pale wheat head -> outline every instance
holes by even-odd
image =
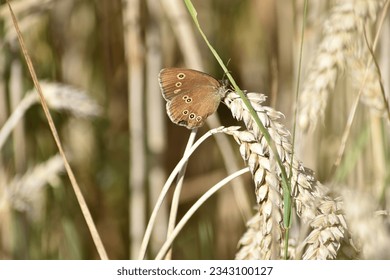
[[[36,219],[40,217],[42,213],[42,208],[41,208],[44,198],[44,188],[48,183],[57,181],[59,180],[58,175],[64,171],[64,166],[62,158],[58,155],[56,155],[43,163],[41,163],[30,169],[22,176],[17,176],[5,187],[5,195],[1,198],[7,201],[7,204],[13,209],[27,214],[30,219]]]
[[[360,53],[362,49],[366,48],[366,43],[364,37],[364,28],[371,25],[376,19],[378,13],[385,1],[381,0],[348,0],[346,1],[339,1],[337,5],[332,9],[329,16],[323,25],[322,38],[316,52],[309,65],[307,73],[303,83],[303,88],[299,98],[298,109],[298,124],[303,131],[312,130],[316,127],[318,120],[323,118],[329,95],[334,90],[337,80],[341,73],[346,69],[348,60],[357,57],[357,53]]]
[[[261,133],[249,112],[238,94],[234,92],[229,92],[223,101],[229,108],[235,118],[244,122],[247,130],[230,132],[240,146],[240,152],[242,157],[247,163],[251,170],[255,184],[255,190],[260,216],[259,234],[262,238],[258,242],[257,248],[260,252],[251,252],[262,259],[281,258],[281,249],[283,245],[282,225],[283,209],[283,195],[281,170],[277,164],[271,149],[265,138]],[[340,202],[327,194],[327,189],[314,178],[312,171],[304,167],[295,157],[292,162],[291,175],[291,190],[293,205],[295,212],[302,222],[308,225],[310,229],[302,247],[304,251],[303,259],[335,259],[341,242],[348,234],[347,227]],[[248,93],[246,95],[270,135],[286,171],[290,175],[290,166],[292,154],[289,133],[283,125],[279,122],[282,114],[269,107],[260,104],[266,99],[264,95],[256,93]],[[241,252],[251,250],[251,248],[241,248]],[[242,240],[241,244],[248,244]],[[249,246],[254,246],[251,242]]]
[[[65,84],[45,81],[41,81],[40,84],[43,93],[49,108],[56,110],[65,110],[69,112],[77,117],[95,117],[101,115],[102,109],[94,99],[90,98],[86,92],[75,87]],[[26,94],[36,94],[34,89]]]

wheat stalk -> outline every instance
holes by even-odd
[[[296,214],[305,223],[310,225],[311,232],[304,241],[304,259],[334,259],[340,246],[341,241],[348,236],[348,232],[340,202],[327,195],[327,189],[315,179],[311,170],[306,168],[296,159],[291,160],[292,153],[288,130],[279,122],[282,114],[269,107],[260,105],[265,99],[264,94],[248,93],[247,97],[270,135],[284,167],[289,175],[291,169],[291,193]],[[230,131],[226,133],[233,135],[236,141],[240,146],[240,152],[242,157],[247,163],[250,168],[255,184],[255,191],[262,223],[261,227],[263,237],[259,244],[260,256],[265,259],[281,257],[279,249],[282,245],[282,228],[283,198],[282,177],[280,169],[276,164],[269,146],[265,138],[260,132],[248,110],[247,110],[238,94],[234,92],[229,92],[223,101],[229,108],[236,119],[244,121],[247,131]],[[291,161],[292,165],[290,170]]]
[[[314,129],[319,119],[323,118],[329,94],[334,90],[338,76],[346,68],[348,59],[355,56],[366,46],[363,34],[365,27],[375,21],[378,12],[385,2],[384,0],[350,0],[346,1],[340,1],[331,11],[328,19],[324,22],[323,29],[323,36],[317,51],[308,68],[308,72],[303,85],[303,89],[299,98],[299,104],[298,125],[305,131]]]

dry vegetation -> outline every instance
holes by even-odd
[[[389,105],[390,75],[390,21],[387,0],[308,1],[307,15],[303,15],[305,1],[193,0],[201,26],[212,44],[225,62],[241,89],[247,90],[246,95],[274,143],[274,151],[237,93],[233,90],[227,94],[218,110],[197,133],[198,137],[221,125],[228,128],[213,130],[213,136],[199,146],[182,167],[176,185],[183,185],[180,191],[169,191],[154,220],[148,249],[145,245],[145,229],[168,176],[183,156],[187,143],[193,143],[195,134],[184,128],[170,123],[165,111],[165,102],[161,96],[157,76],[161,68],[175,66],[202,70],[220,78],[224,75],[197,31],[182,0],[99,0],[13,0],[12,4],[29,54],[61,140],[107,253],[110,259],[134,259],[146,253],[146,258],[165,257],[161,247],[174,243],[167,257],[177,259],[285,259],[286,230],[283,223],[286,203],[282,183],[282,167],[291,179],[292,222],[287,249],[289,259],[390,259],[390,172],[390,109]],[[101,259],[72,188],[24,60],[7,5],[0,1],[0,259]],[[216,183],[244,167],[249,167],[250,174],[240,176],[206,199],[202,207],[190,209],[195,213],[178,234],[168,227],[170,210],[180,220],[195,202]],[[302,42],[302,69],[298,69]],[[304,37],[301,28],[305,21]],[[297,80],[300,86],[296,97]]]

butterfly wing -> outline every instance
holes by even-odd
[[[203,99],[196,99],[196,97],[192,97],[197,94],[190,92],[187,94],[188,98],[187,100],[192,99],[192,104],[188,104],[180,96],[175,97],[170,101],[166,104],[168,116],[170,117],[171,121],[179,125],[185,126],[190,129],[203,126],[206,119],[217,110],[220,102],[220,98],[216,95],[212,96],[204,96]]]
[[[194,70],[178,68],[167,68],[162,70],[159,75],[159,81],[163,96],[167,101],[167,111],[168,115],[173,122],[179,125],[185,126],[190,129],[202,126],[208,116],[214,113],[217,109],[222,97],[225,93],[225,87],[218,81],[211,76],[201,72]]]

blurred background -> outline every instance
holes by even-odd
[[[183,67],[201,70],[223,80],[224,74],[194,26],[182,1],[174,0],[13,0],[12,6],[39,79],[48,83],[42,89],[52,93],[51,112],[78,181],[110,259],[134,259],[155,200],[167,177],[182,156],[189,136],[189,130],[172,124],[166,114],[157,79],[158,72],[165,67]],[[22,110],[23,116],[15,125],[0,150],[0,259],[95,259],[99,258],[63,167],[41,106],[35,99],[24,110],[18,107],[34,87],[25,63],[7,5],[1,0],[0,14],[0,128],[5,124],[15,110]],[[263,93],[268,96],[266,104],[286,115],[283,124],[292,132],[304,1],[270,0],[217,0],[209,1],[193,0],[201,26],[212,44],[228,67],[241,89]],[[225,188],[203,205],[174,243],[173,259],[232,259],[237,249],[237,242],[245,230],[245,221],[255,213],[254,187],[249,175],[235,182],[246,198],[241,206],[230,186]],[[362,108],[353,126],[353,141],[348,142],[348,148],[336,184],[362,190],[374,197],[371,212],[381,209],[388,212],[389,160],[389,127],[377,119],[379,132],[374,138],[370,118]],[[305,166],[313,169],[323,184],[333,180],[331,171],[355,91],[345,86],[346,81],[340,78],[336,103],[341,106],[328,106],[325,119],[313,134],[304,139],[304,149],[298,149],[297,157],[303,161]],[[189,161],[179,211],[179,218],[208,188],[229,174],[220,148],[212,138],[199,148]],[[302,76],[321,36],[321,25],[336,1],[309,1],[303,51]],[[168,199],[155,227],[149,254],[152,258],[166,237]],[[237,125],[228,109],[221,103],[217,118],[211,118],[211,125]],[[234,158],[237,169],[244,166],[233,138],[224,138]],[[384,46],[390,33],[387,26],[381,36]],[[383,72],[382,79],[388,81],[389,73]],[[206,125],[199,130],[200,135],[208,130]],[[389,56],[386,52],[381,58],[388,62]],[[375,141],[380,136],[380,149]]]

